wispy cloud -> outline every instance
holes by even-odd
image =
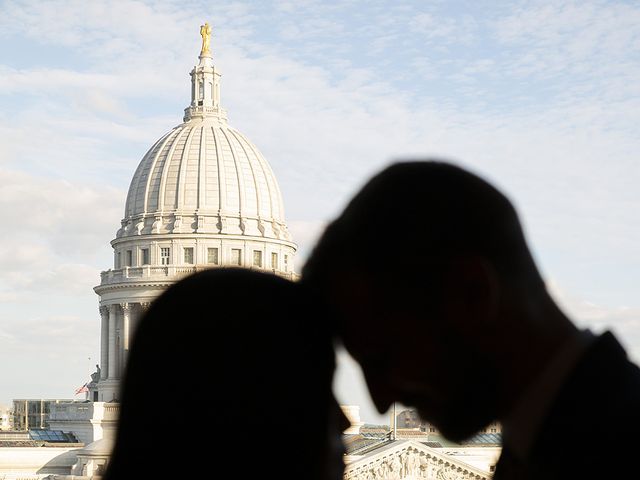
[[[549,292],[575,323],[584,328],[588,328],[597,333],[609,330],[616,334],[621,343],[627,348],[629,356],[636,362],[640,364],[640,307],[620,306],[611,307],[595,304],[566,291],[551,279],[548,283]]]
[[[56,294],[66,296],[90,294],[90,287],[99,281],[98,273],[100,268],[106,269],[110,264],[99,265],[112,257],[105,239],[113,238],[122,210],[116,207],[115,198],[124,198],[124,193],[112,187],[83,184],[74,184],[69,181],[35,177],[26,173],[4,170],[0,170],[0,208],[8,225],[20,226],[12,230],[12,235],[5,238],[0,246],[0,262],[3,266],[0,278],[0,290],[6,301],[15,305],[29,303],[38,296]]]

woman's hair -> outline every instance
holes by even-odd
[[[106,477],[110,480],[141,475],[147,476],[193,473],[219,469],[223,463],[239,476],[257,474],[271,463],[280,478],[286,478],[287,471],[314,469],[317,463],[325,461],[319,454],[327,440],[326,429],[335,401],[331,389],[335,361],[332,339],[324,305],[302,286],[271,274],[236,268],[217,268],[194,274],[173,285],[154,301],[135,330],[121,390],[121,410],[115,446]]]

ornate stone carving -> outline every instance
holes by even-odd
[[[274,233],[277,238],[281,238],[281,231],[279,226],[277,222],[273,221],[272,224],[272,229]]]
[[[217,225],[217,227],[219,231],[219,233],[226,233],[227,229],[227,221],[226,217],[220,216]]]
[[[125,233],[126,220],[122,219],[124,220],[121,220],[121,226],[118,230],[116,234],[116,238],[118,238],[122,237]]]
[[[175,216],[174,223],[173,222],[172,232],[175,233],[181,233],[182,231],[182,217],[180,216]]]
[[[96,365],[96,370],[95,372],[91,374],[91,382],[94,383],[94,384],[99,382],[101,375],[101,369],[99,365],[97,363]]]
[[[162,217],[160,216],[156,216],[153,224],[152,225],[152,233],[161,233],[162,223]]]
[[[369,458],[365,458],[348,465],[345,470],[344,478],[348,480],[394,480],[411,479],[440,480],[489,480],[489,474],[449,458],[445,454],[417,444],[410,445],[404,447],[400,446],[396,451],[386,451],[383,457],[377,457],[374,452]]]

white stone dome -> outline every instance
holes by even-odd
[[[141,233],[152,233],[156,217],[166,217],[162,225],[156,225],[155,231],[159,233],[178,216],[184,220],[179,229],[181,233],[198,230],[198,217],[202,226],[208,223],[206,230],[223,233],[226,227],[234,232],[290,240],[285,223],[281,192],[271,168],[254,144],[238,131],[228,126],[225,121],[217,116],[192,117],[163,136],[154,144],[141,161],[133,177],[126,200],[124,226],[130,225],[119,236]],[[141,225],[135,226],[143,219],[150,219]]]
[[[254,144],[238,131],[228,126],[226,112],[220,105],[220,73],[213,63],[211,53],[202,51],[198,63],[191,72],[191,104],[185,109],[184,122],[161,137],[145,155],[135,171],[126,200],[125,213],[117,238],[150,234],[197,233],[242,235],[287,241],[291,240],[285,223],[282,196],[271,168]]]

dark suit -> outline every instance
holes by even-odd
[[[623,479],[640,478],[640,414],[640,369],[628,360],[626,353],[612,333],[606,332],[595,340],[578,363],[561,388],[542,424],[528,459],[523,463],[514,459],[510,451],[505,447],[496,468],[494,480],[529,479],[551,480],[556,479]]]

